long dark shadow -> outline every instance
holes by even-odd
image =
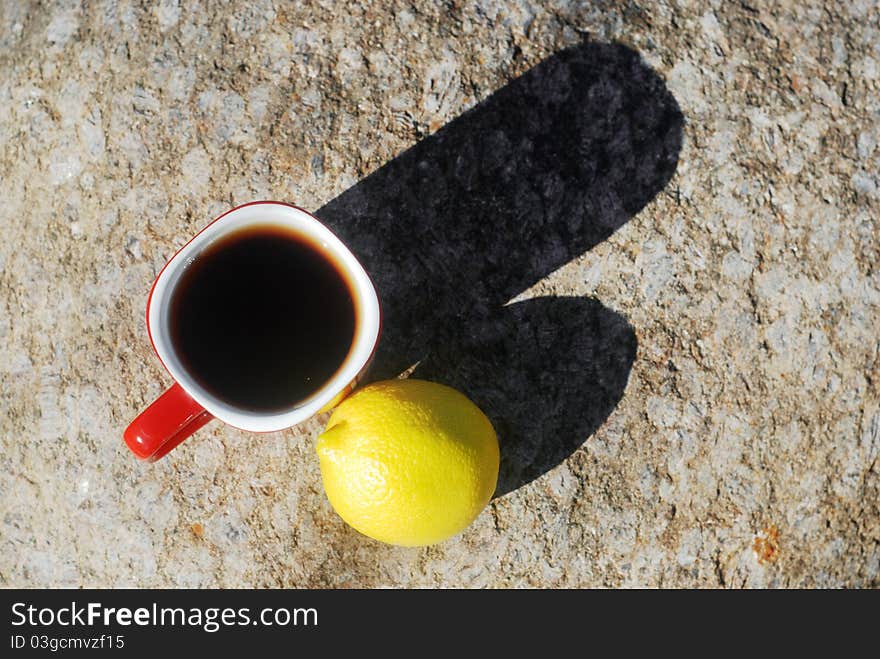
[[[373,277],[383,305],[384,331],[372,374],[373,379],[392,377],[418,362],[414,375],[446,383],[464,391],[487,412],[499,433],[503,457],[497,497],[539,477],[569,456],[603,423],[622,397],[636,352],[636,335],[626,319],[590,298],[543,297],[507,305],[512,298],[548,274],[607,238],[660,192],[675,172],[682,139],[683,115],[661,79],[630,48],[617,44],[587,43],[555,54],[321,208],[317,214],[353,249]]]

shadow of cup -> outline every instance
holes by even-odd
[[[674,174],[682,141],[683,115],[663,82],[634,51],[620,44],[586,43],[555,54],[326,204],[316,213],[353,250],[373,278],[383,305],[384,327],[371,378],[393,377],[417,363],[414,375],[459,388],[484,409],[498,431],[502,457],[497,497],[517,489],[565,460],[606,420],[623,395],[638,346],[632,326],[620,315],[589,298],[543,297],[507,304],[515,296],[610,236],[660,192]]]

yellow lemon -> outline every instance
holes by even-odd
[[[499,470],[499,448],[495,432],[490,422],[480,409],[460,392],[446,386],[426,381],[407,379],[374,383],[354,393],[336,408],[317,444],[317,449],[324,486],[331,505],[348,524],[367,536],[391,544],[413,546],[434,544],[460,532],[472,522],[489,501],[495,489]]]

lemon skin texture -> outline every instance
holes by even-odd
[[[463,394],[447,386],[415,379],[378,382],[357,391],[336,408],[317,444],[322,479],[330,503],[344,521],[363,534],[386,543],[405,546],[420,546],[438,543],[460,532],[473,522],[489,501],[496,488],[499,466],[499,447],[495,431],[485,414]]]

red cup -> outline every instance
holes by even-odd
[[[240,429],[257,432],[271,432],[288,428],[336,405],[352,391],[367,369],[378,342],[381,324],[381,313],[375,288],[363,267],[342,241],[314,216],[302,209],[282,202],[260,201],[239,206],[219,216],[182,247],[165,265],[153,285],[147,303],[147,329],[154,350],[175,383],[140,414],[124,431],[124,441],[139,460],[156,461],[214,418]],[[289,409],[268,413],[238,408],[218,398],[201,386],[187,370],[177,355],[169,329],[170,300],[185,268],[210,245],[232,232],[254,225],[276,224],[316,240],[345,272],[347,281],[351,282],[358,315],[353,345],[345,361],[332,378],[308,397]]]

